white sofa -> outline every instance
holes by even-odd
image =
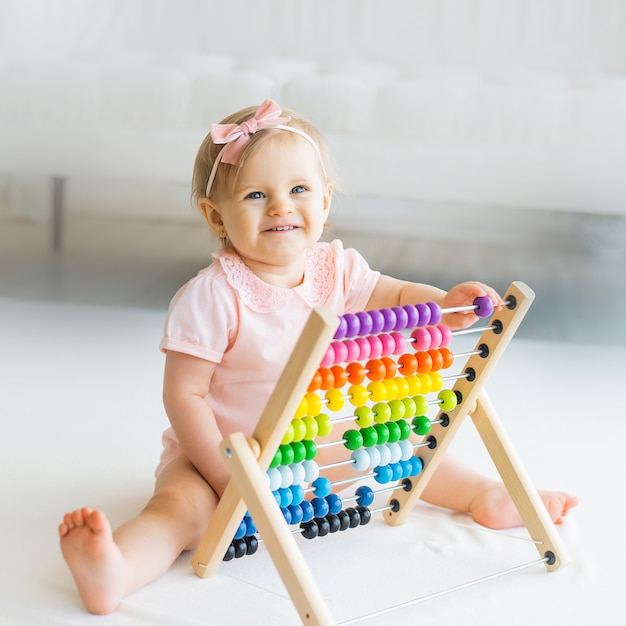
[[[210,123],[243,106],[259,103],[268,96],[305,113],[325,132],[346,192],[353,197],[381,196],[400,199],[397,212],[382,216],[385,222],[413,223],[407,216],[413,206],[479,206],[537,209],[614,216],[626,214],[626,44],[620,35],[626,26],[626,10],[622,0],[510,0],[506,3],[465,0],[318,1],[184,0],[178,3],[110,0],[85,1],[0,0],[0,173],[38,173],[54,178],[57,216],[62,204],[63,180],[84,177],[188,184],[195,152]]]

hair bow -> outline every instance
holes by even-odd
[[[239,163],[242,151],[252,135],[259,130],[274,128],[289,121],[291,117],[281,117],[282,111],[278,104],[267,98],[259,107],[252,118],[245,121],[241,124],[210,124],[210,133],[212,141],[216,144],[227,144],[221,157],[221,161],[227,163],[235,165]]]

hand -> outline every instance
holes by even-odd
[[[441,305],[442,309],[472,305],[477,297],[488,296],[494,305],[494,310],[498,311],[502,308],[503,302],[499,294],[492,288],[480,282],[469,281],[455,286],[448,291],[444,297]],[[445,315],[443,320],[452,330],[466,328],[475,323],[479,318],[474,311],[468,311],[455,313]]]

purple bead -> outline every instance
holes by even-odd
[[[419,322],[415,325],[421,327],[430,324],[431,311],[427,304],[423,303],[416,304],[416,309],[418,313],[419,317]]]
[[[347,327],[344,337],[351,338],[360,335],[360,321],[356,314],[350,313],[346,313],[343,317],[346,323]]]
[[[347,322],[344,316],[339,316],[339,325],[335,333],[334,338],[335,340],[339,340],[344,338],[346,334],[347,330]]]
[[[378,310],[373,310],[368,312],[372,321],[372,325],[371,334],[377,334],[381,332],[384,326],[385,321],[382,313]]]
[[[360,323],[360,330],[359,335],[364,336],[371,333],[373,324],[371,316],[368,312],[363,311],[356,314],[359,319]]]
[[[419,314],[416,307],[413,305],[406,305],[403,307],[407,315],[407,323],[406,328],[413,328],[418,325],[419,321]]]
[[[392,310],[396,316],[396,322],[394,328],[391,330],[395,330],[399,331],[407,328],[408,320],[408,315],[405,309],[396,305],[395,307],[392,307]]]
[[[380,310],[384,319],[383,332],[389,332],[394,329],[396,322],[396,316],[393,310],[388,308],[384,308]]]
[[[441,309],[438,304],[433,302],[426,303],[431,311],[430,324],[438,324],[441,320],[442,315],[441,314]]]
[[[493,314],[494,310],[493,304],[491,300],[488,296],[482,296],[475,299],[473,303],[477,308],[475,311],[476,315],[481,318],[485,318],[490,316]]]

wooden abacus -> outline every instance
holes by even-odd
[[[446,347],[453,333],[439,322],[442,311],[432,303],[338,317],[321,308],[313,311],[250,439],[239,432],[225,438],[220,447],[233,475],[191,563],[200,577],[212,577],[223,560],[254,553],[258,546],[257,529],[304,624],[329,625],[336,623],[305,562],[289,524],[298,526],[307,539],[367,523],[372,515],[368,506],[375,492],[368,486],[357,489],[354,497],[344,499],[357,502],[358,506],[345,509],[339,496],[328,489],[334,485],[317,474],[314,436],[328,433],[334,422],[319,408],[339,409],[346,399],[356,407],[351,418],[359,428],[348,428],[338,441],[351,451],[350,458],[332,466],[347,465],[357,470],[351,482],[365,474],[384,486],[378,493],[392,493],[387,505],[379,509],[389,525],[403,524],[466,416],[470,416],[521,516],[538,551],[540,558],[510,571],[541,564],[551,571],[566,565],[570,558],[543,504],[513,448],[483,387],[532,303],[535,294],[523,283],[515,282],[506,293],[502,310],[493,316],[486,327],[456,333],[482,332],[474,351],[454,356]],[[443,377],[440,372],[460,357],[468,357],[461,374]],[[485,297],[473,305],[479,317],[489,317],[494,309]],[[425,414],[430,404],[438,407],[437,417],[431,420]],[[423,436],[419,442],[409,441],[410,434]],[[347,394],[337,390],[350,382]],[[452,389],[443,389],[443,383],[452,381]],[[435,390],[437,399],[427,400]],[[326,390],[323,399],[317,389]],[[314,497],[302,499],[311,491]],[[410,346],[415,353],[404,352]]]

